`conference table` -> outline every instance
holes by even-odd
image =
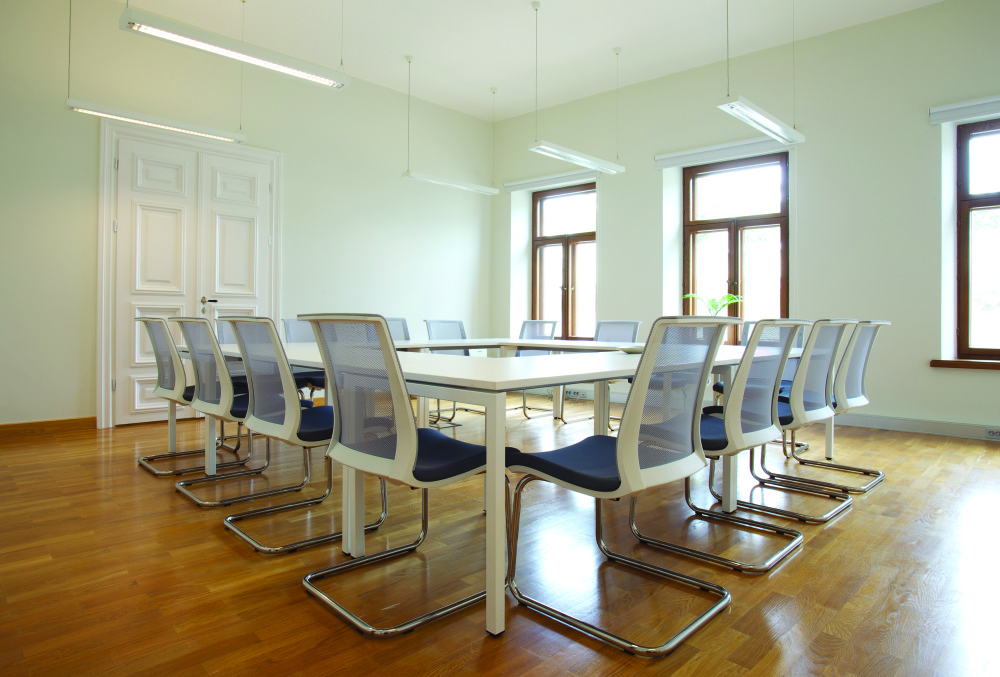
[[[421,398],[418,408],[418,425],[427,425],[427,398],[449,400],[482,406],[485,410],[487,463],[485,476],[487,631],[494,635],[504,632],[506,555],[505,492],[505,427],[508,392],[589,382],[595,383],[594,434],[607,434],[610,399],[609,381],[629,378],[635,374],[640,354],[627,354],[617,349],[620,344],[593,342],[514,339],[457,339],[453,340],[395,342],[400,365],[410,394]],[[353,556],[364,555],[364,501],[362,473],[344,467],[343,478],[343,551]],[[299,343],[285,345],[287,358],[292,365],[323,369],[317,344]],[[736,456],[722,458],[724,471],[723,509],[731,512],[736,508],[735,465]],[[716,361],[716,369],[735,368],[744,352],[742,346],[722,346]],[[430,349],[478,348],[499,349],[501,357],[464,356],[433,354]],[[511,357],[519,348],[564,351],[551,355]],[[234,346],[222,346],[224,354],[238,354]]]

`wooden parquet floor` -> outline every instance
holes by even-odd
[[[611,503],[606,511],[608,544],[633,555],[726,586],[734,596],[732,606],[668,657],[650,660],[630,656],[508,601],[506,634],[495,639],[484,632],[484,607],[478,606],[393,640],[371,640],[349,629],[303,591],[302,575],[345,558],[336,544],[272,557],[256,553],[223,528],[223,516],[268,503],[259,501],[218,509],[199,509],[173,490],[173,480],[154,478],[136,467],[136,459],[165,447],[166,426],[150,425],[0,440],[0,675],[581,675],[1000,675],[995,615],[1000,593],[987,584],[1000,554],[994,509],[1000,489],[1000,444],[980,441],[839,427],[837,460],[886,470],[887,481],[826,525],[791,524],[805,534],[804,547],[767,575],[747,575],[638,545],[627,527],[628,502]],[[708,598],[602,561],[593,540],[593,501],[537,482],[526,493],[517,579],[526,592],[605,623],[613,631],[645,642],[670,635],[711,602]],[[323,582],[324,588],[378,622],[394,622],[483,587],[483,526],[481,478],[431,492],[431,531],[418,555]],[[691,518],[679,484],[648,493],[639,504],[643,528],[661,537],[732,556],[763,559],[777,540]],[[339,480],[331,499],[315,508],[255,522],[249,528],[267,542],[284,543],[339,526]],[[570,443],[591,433],[590,422],[555,426],[547,416],[527,421],[510,412],[507,443],[532,452]],[[391,486],[389,520],[366,541],[369,552],[413,539],[419,528],[419,492]],[[293,483],[301,474],[301,451],[279,446],[267,478],[253,481],[254,489]],[[741,496],[819,510],[819,501],[757,488],[748,474],[741,478]],[[461,413],[457,437],[479,442],[484,419]],[[201,422],[179,424],[181,448],[200,447]],[[293,498],[322,493],[322,449],[313,451],[313,485]],[[711,505],[706,471],[696,475],[695,498],[701,505]],[[235,495],[251,487],[244,480],[204,494]],[[822,451],[822,428],[799,435]],[[776,446],[768,455],[772,470],[786,465]],[[368,485],[372,516],[378,484]]]

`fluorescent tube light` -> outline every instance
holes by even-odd
[[[499,189],[487,186],[463,182],[459,181],[416,172],[406,171],[402,173],[403,178],[408,178],[445,186],[458,188],[481,194],[492,195],[498,195]]]
[[[128,8],[124,11],[119,21],[120,29],[135,31],[164,40],[240,61],[326,86],[339,89],[351,82],[345,74],[233,39],[155,15]]]
[[[230,142],[241,142],[246,140],[246,136],[242,134],[193,125],[189,125],[165,119],[89,103],[67,98],[67,105],[74,111],[96,116],[172,131],[213,139]]]
[[[529,147],[531,151],[575,164],[587,168],[597,170],[604,173],[613,174],[624,173],[625,166],[618,164],[544,141],[539,141]]]
[[[745,98],[738,96],[729,96],[720,101],[717,107],[786,145],[792,145],[806,141],[804,135],[750,102]]]

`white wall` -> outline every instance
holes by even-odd
[[[1000,3],[993,0],[954,0],[799,42],[794,49],[796,85],[793,98],[791,47],[783,46],[732,61],[732,89],[785,120],[794,122],[808,139],[792,153],[791,315],[808,318],[843,317],[890,319],[894,325],[880,335],[870,373],[871,404],[863,414],[882,418],[890,428],[901,419],[978,425],[1000,424],[996,395],[1000,373],[931,369],[928,361],[942,356],[942,335],[952,332],[954,318],[942,312],[942,295],[954,293],[942,263],[942,129],[929,124],[927,107],[1000,94],[996,72],[1000,49],[995,33],[1000,23]],[[714,108],[727,91],[724,62],[621,89],[620,157],[626,173],[600,179],[598,318],[642,318],[645,330],[657,316],[679,312],[678,268],[682,262],[675,231],[662,212],[677,200],[663,187],[663,176],[653,168],[653,155],[747,139],[757,132]],[[539,111],[540,138],[605,158],[615,158],[614,92]],[[534,116],[528,115],[497,124],[498,181],[511,181],[569,171],[573,166],[526,151],[534,138]],[[494,300],[511,284],[503,275],[512,266],[494,268]],[[503,328],[505,304],[494,303],[494,330]],[[498,219],[509,218],[502,207],[495,210]],[[629,68],[625,50],[620,67]]]
[[[407,316],[414,336],[422,335],[424,317],[443,316],[463,318],[473,335],[486,333],[490,278],[491,198],[400,178],[406,167],[406,95],[358,81],[338,92],[247,67],[240,115],[240,67],[224,60],[118,30],[118,18],[125,4],[111,0],[74,2],[71,97],[193,124],[235,130],[241,122],[248,144],[284,153],[282,316],[311,311],[363,311]],[[95,416],[98,119],[67,110],[67,3],[63,0],[0,3],[0,149],[0,289],[5,320],[0,339],[0,423]],[[411,169],[477,183],[490,182],[491,127],[486,122],[413,98]]]

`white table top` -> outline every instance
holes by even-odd
[[[566,352],[583,352],[612,351],[623,345],[630,346],[642,346],[642,343],[627,343],[598,341],[501,338],[478,338],[476,339],[447,339],[394,341],[395,348],[400,351],[452,349],[511,348],[521,348],[551,350]]]

